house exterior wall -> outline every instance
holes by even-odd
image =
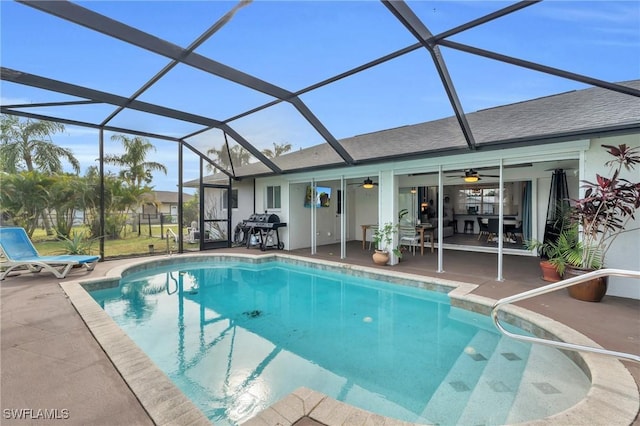
[[[503,169],[504,181],[532,181],[533,194],[532,235],[539,239],[543,238],[551,175],[539,162],[574,160],[579,161],[580,171],[567,171],[567,178],[570,197],[575,198],[579,196],[580,179],[594,179],[596,172],[606,173],[608,169],[603,164],[610,159],[602,148],[602,144],[640,146],[640,134],[566,142],[537,146],[522,147],[497,151],[480,151],[451,156],[399,161],[347,168],[340,168],[256,179],[256,200],[257,210],[266,205],[265,198],[267,185],[281,185],[282,208],[268,212],[278,214],[281,220],[288,222],[288,227],[281,229],[281,236],[288,250],[311,246],[311,209],[303,207],[304,192],[312,179],[332,188],[334,200],[341,181],[335,177],[355,178],[370,177],[381,184],[378,189],[366,190],[357,185],[347,187],[347,206],[348,240],[362,240],[361,225],[384,222],[396,215],[397,200],[394,195],[399,187],[416,186],[438,186],[438,168],[441,163],[444,170],[448,170],[474,167],[495,166],[501,157],[505,164],[516,164],[520,162],[531,162],[534,166],[522,169]],[[639,230],[621,235],[607,255],[607,267],[640,270]],[[332,208],[317,208],[316,232],[317,244],[321,245],[338,241],[339,228],[335,228],[337,212]],[[611,278],[608,294],[640,299],[640,286],[623,283],[622,279]],[[634,224],[640,226],[640,217]],[[637,180],[637,168],[633,178]],[[425,171],[435,173],[425,175]]]
[[[281,222],[286,222],[288,226],[279,229],[280,242],[284,242],[286,250],[291,247],[289,239],[292,224],[290,218],[290,209],[293,202],[290,200],[289,189],[289,181],[282,176],[276,176],[274,177],[256,179],[255,188],[255,207],[256,213],[268,213],[278,215]],[[281,196],[281,208],[267,208],[267,186],[280,186]]]
[[[640,223],[640,215],[636,215],[636,219],[628,224],[626,229],[635,229],[634,231],[626,232],[617,237],[606,255],[605,262],[605,267],[640,271]],[[589,150],[585,152],[583,167],[584,180],[594,182],[596,174],[600,174],[604,176],[610,176],[610,169],[604,164],[612,158],[601,145],[617,145],[625,143],[629,146],[640,147],[640,134],[623,136],[593,139]],[[640,283],[636,280],[614,277],[610,277],[607,294],[616,296],[640,299]],[[640,171],[637,164],[635,170],[631,171],[622,170],[620,177],[636,182],[640,180]]]
[[[231,226],[232,232],[238,224],[244,220],[248,219],[250,215],[254,213],[254,207],[253,180],[248,180],[233,182],[232,190],[238,189],[238,207],[232,209],[231,222]]]

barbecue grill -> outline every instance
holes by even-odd
[[[287,224],[280,221],[279,217],[274,214],[263,213],[265,214],[252,214],[247,220],[243,220],[242,223],[238,224],[237,231],[242,231],[243,235],[242,241],[248,249],[254,246],[258,246],[263,251],[270,249],[277,249],[282,250],[284,246],[279,237],[279,228],[288,226]],[[236,232],[236,241],[239,240],[238,232]]]

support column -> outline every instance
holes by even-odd
[[[438,174],[438,209],[437,213],[438,221],[437,237],[438,243],[438,266],[437,273],[444,273],[443,264],[443,224],[444,184],[444,178],[443,173],[442,166],[440,164]]]
[[[346,196],[346,189],[347,185],[344,176],[341,176],[340,183],[340,203],[341,207],[340,214],[340,225],[341,229],[340,236],[340,245],[341,253],[340,258],[345,260],[346,256],[346,252],[347,230],[347,221]]]
[[[498,245],[498,272],[497,281],[504,281],[503,274],[503,259],[504,223],[504,196],[503,167],[503,160],[501,157],[499,164],[499,201],[499,222]]]
[[[311,255],[317,254],[317,239],[316,209],[315,197],[316,191],[316,183],[314,178],[311,181],[311,203],[310,201],[311,207],[310,211],[311,219],[311,224],[310,228],[311,232]]]
[[[379,172],[378,181],[379,182],[378,189],[379,198],[378,207],[378,223],[381,228],[386,223],[391,223],[397,226],[398,220],[398,180],[391,169]],[[393,235],[393,241],[390,247],[385,247],[390,256],[389,264],[394,265],[398,263],[398,259],[391,250],[398,245],[398,233]]]

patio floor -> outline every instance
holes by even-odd
[[[150,418],[95,340],[58,284],[59,280],[47,273],[37,274],[21,273],[0,283],[1,324],[0,329],[0,355],[2,424],[45,424],[51,421],[42,419],[28,421],[15,419],[19,414],[38,419],[38,410],[48,410],[69,425],[138,425],[153,424]],[[607,349],[640,354],[640,301],[608,296],[600,303],[582,302],[572,299],[563,290],[522,302],[518,305],[561,322],[584,334]],[[495,254],[445,250],[443,264],[445,272],[437,273],[437,254],[425,249],[425,256],[406,254],[400,264],[394,267],[399,271],[477,284],[476,294],[496,299],[545,285],[539,277],[538,258],[520,256],[504,256],[504,281],[497,281],[497,258]],[[319,247],[315,258],[346,262],[373,267],[369,251],[363,249],[360,242],[347,244],[347,260],[340,260],[340,248],[338,244]],[[107,271],[127,261],[116,260],[99,263],[93,272],[71,271],[67,280],[104,276]],[[640,365],[624,363],[636,380],[640,384]],[[309,256],[309,249],[290,251],[296,255]],[[221,251],[256,252],[245,248],[234,248]]]

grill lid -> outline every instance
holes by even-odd
[[[248,222],[270,223],[280,223],[280,220],[278,216],[274,214],[270,214],[264,213],[266,214],[253,214],[249,216]]]

